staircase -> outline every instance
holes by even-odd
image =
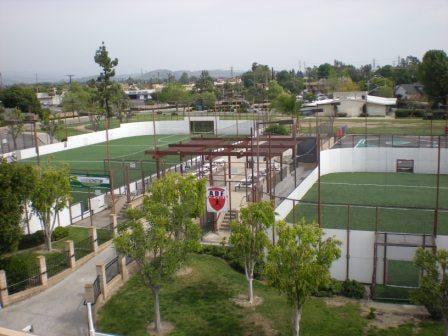
[[[230,210],[226,212],[222,221],[219,226],[219,230],[226,231],[230,231],[230,222],[237,219],[238,213],[236,210]]]

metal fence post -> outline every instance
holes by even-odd
[[[98,248],[97,233],[96,227],[90,227],[88,228],[91,245],[91,248],[93,252],[96,252]]]
[[[65,241],[65,250],[67,254],[67,263],[69,268],[74,268],[76,264],[76,262],[74,250],[74,243],[72,240],[69,240]]]
[[[40,283],[43,287],[44,286],[47,284],[47,278],[48,280],[47,273],[46,261],[44,256],[39,255],[39,256],[35,257],[37,258],[37,260],[39,271],[39,277]]]
[[[7,286],[6,274],[4,270],[0,270],[0,303],[2,307],[6,307],[9,303],[9,296]]]
[[[96,268],[97,274],[99,278],[100,287],[103,298],[105,300],[107,296],[106,293],[107,286],[106,281],[105,265],[103,261],[102,261],[96,265]]]

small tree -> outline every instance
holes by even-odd
[[[33,166],[20,163],[7,163],[5,159],[0,159],[0,253],[15,251],[17,249],[19,241],[23,231],[20,225],[23,212],[23,206],[28,200],[34,188],[36,180],[36,172]]]
[[[114,240],[115,246],[118,252],[134,259],[139,267],[139,272],[145,285],[151,289],[154,301],[154,320],[156,332],[161,332],[161,321],[159,299],[159,292],[162,285],[173,277],[175,273],[185,262],[189,252],[199,249],[200,228],[193,220],[200,216],[205,204],[205,180],[198,180],[193,176],[183,176],[179,174],[168,174],[164,177],[156,181],[151,185],[149,193],[145,198],[143,204],[143,211],[135,210],[128,213],[130,220],[119,225],[118,229],[119,234]]]
[[[307,298],[321,286],[328,284],[330,277],[329,269],[333,261],[340,257],[340,252],[339,246],[340,242],[332,238],[323,239],[323,230],[315,224],[308,224],[303,219],[300,223],[288,224],[282,221],[277,224],[278,239],[277,244],[270,247],[265,269],[265,273],[269,284],[274,287],[287,296],[289,303],[294,307],[293,330],[293,335],[298,336],[300,333],[300,324],[302,308]]]
[[[420,287],[412,294],[412,299],[415,303],[424,305],[433,319],[443,319],[445,326],[445,335],[448,335],[448,277],[447,273],[448,261],[448,250],[440,249],[436,251],[420,249],[417,249],[414,261],[417,266],[422,272],[422,276],[420,282]]]
[[[254,270],[256,263],[260,260],[269,241],[265,231],[274,224],[275,218],[274,211],[272,205],[269,201],[262,201],[264,202],[252,203],[246,207],[241,209],[241,221],[231,223],[231,234],[229,240],[233,248],[234,253],[243,260],[246,278],[249,286],[248,302],[253,305],[253,288]]]
[[[50,140],[52,144],[57,131],[61,129],[62,129],[62,122],[59,116],[55,114],[52,114],[48,109],[44,109],[42,114],[41,129],[45,131],[50,136]]]
[[[17,150],[17,139],[19,135],[23,132],[24,128],[24,119],[23,114],[18,108],[14,108],[8,115],[5,115],[5,122],[7,123],[8,127],[8,132],[10,135],[13,141],[14,149]]]
[[[67,166],[62,166],[56,167],[49,164],[45,168],[41,168],[40,175],[36,181],[36,185],[31,196],[32,207],[34,211],[40,219],[45,238],[47,251],[51,251],[52,247],[51,238],[56,225],[57,213],[66,207],[68,202],[70,199],[70,193],[69,170]]]

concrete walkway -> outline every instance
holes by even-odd
[[[86,308],[83,303],[84,284],[93,282],[96,277],[96,270],[95,265],[101,261],[107,261],[115,256],[115,251],[112,247],[108,247],[58,284],[26,300],[0,310],[0,326],[16,330],[21,330],[26,326],[32,324],[34,328],[34,334],[41,336],[69,336],[88,335],[88,330],[86,316]]]

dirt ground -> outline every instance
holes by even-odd
[[[397,327],[401,325],[410,323],[416,325],[422,320],[429,316],[425,308],[421,306],[401,304],[395,304],[376,302],[368,300],[362,300],[360,301],[343,297],[333,297],[325,299],[326,305],[333,307],[340,307],[350,303],[359,303],[361,308],[361,315],[366,318],[370,311],[370,308],[374,308],[376,317],[368,322],[367,330],[373,327],[380,329],[385,329]]]

